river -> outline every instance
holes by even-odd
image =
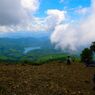
[[[42,48],[40,47],[27,47],[25,48],[24,49],[24,54],[28,53],[29,51],[36,50],[40,50]]]

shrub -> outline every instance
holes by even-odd
[[[85,48],[82,52],[80,56],[81,56],[81,61],[84,62],[88,62],[86,61],[91,62],[93,58],[92,50],[88,48]]]

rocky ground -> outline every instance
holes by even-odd
[[[63,63],[57,62],[52,62],[50,63],[36,66],[27,64],[25,65],[17,64],[11,65],[13,64],[6,65],[8,64],[0,64],[0,95],[95,95],[95,91],[93,89],[94,85],[92,79],[93,75],[95,72],[95,67],[87,67],[84,65],[80,63],[75,63],[71,65],[67,65]]]

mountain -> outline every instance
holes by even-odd
[[[29,60],[33,60],[38,58],[42,56],[44,56],[50,54],[62,53],[62,51],[58,50],[57,51],[53,45],[52,45],[50,41],[49,36],[44,36],[42,37],[31,37],[17,38],[13,38],[9,37],[11,38],[6,37],[8,38],[4,37],[0,38],[0,60],[23,60],[21,59],[25,60],[25,59]]]
[[[7,38],[5,37],[10,38],[21,38],[34,37],[36,38],[43,37],[47,36],[48,38],[50,36],[51,32],[31,32],[25,31],[27,32],[23,31],[18,31],[20,32],[0,32],[0,37],[4,38],[3,37]]]

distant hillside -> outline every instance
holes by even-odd
[[[45,36],[43,37],[37,37],[39,38],[35,37],[31,37],[19,38],[0,38],[0,60],[17,60],[28,59],[26,60],[33,59],[31,60],[36,59],[38,59],[36,58],[46,55],[51,54],[64,53],[60,50],[56,50],[55,48],[51,43],[49,39],[50,38]],[[25,52],[26,50],[26,54]]]

